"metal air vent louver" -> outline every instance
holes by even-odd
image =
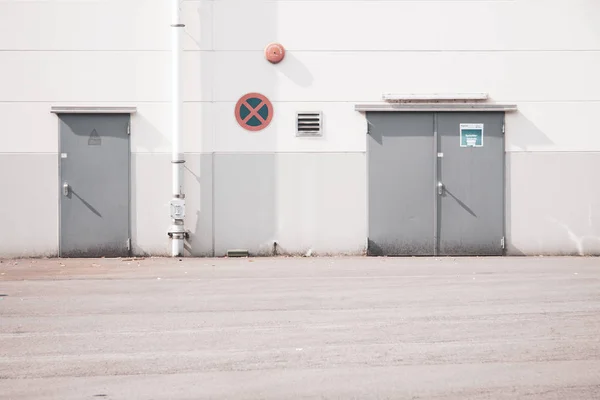
[[[322,136],[322,112],[298,112],[296,120],[296,137],[318,137]]]

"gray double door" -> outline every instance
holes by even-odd
[[[130,249],[130,198],[130,164],[129,115],[117,114],[62,114],[60,118],[60,253],[61,257],[115,257],[128,256]]]
[[[370,112],[366,114],[368,122],[369,236],[368,251],[370,255],[503,255],[504,242],[504,113],[416,113]]]

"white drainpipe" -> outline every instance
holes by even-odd
[[[173,196],[170,206],[172,223],[169,235],[171,238],[171,253],[172,257],[180,257],[184,255],[184,241],[187,235],[184,228],[185,206],[185,196],[183,188],[183,171],[185,162],[182,150],[182,135],[181,122],[182,118],[181,81],[180,73],[181,69],[181,33],[185,26],[181,21],[180,0],[170,0],[172,11],[171,37],[172,57],[172,80],[171,84],[172,88],[172,107],[171,111],[172,115],[172,192]]]

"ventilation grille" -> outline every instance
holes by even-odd
[[[322,112],[298,112],[297,115],[297,124],[296,137],[317,137],[322,136]]]

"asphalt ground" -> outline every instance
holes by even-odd
[[[337,258],[185,259],[3,260],[0,264],[0,399],[8,399],[323,399],[600,399],[600,258]]]

